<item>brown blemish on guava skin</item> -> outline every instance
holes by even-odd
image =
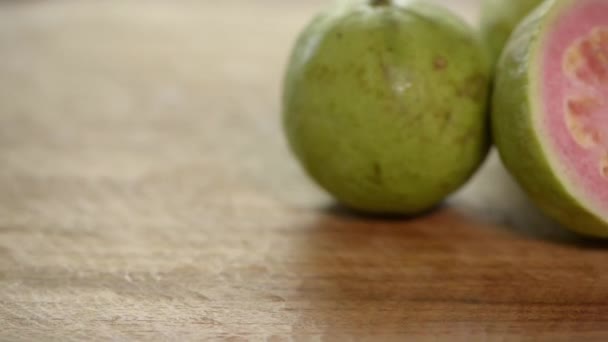
[[[364,66],[360,65],[357,66],[357,64],[353,64],[352,63],[351,68],[355,68],[356,71],[355,72],[358,78],[363,79],[365,74],[366,70]]]
[[[363,66],[360,66],[356,68],[355,75],[356,79],[358,80],[360,84],[367,88],[367,83],[365,77],[366,70],[365,69]]]
[[[370,181],[373,183],[377,185],[382,185],[383,183],[383,171],[381,166],[378,162],[374,162],[372,165],[372,172],[370,177]]]
[[[444,182],[441,182],[439,185],[440,189],[447,191],[452,189],[452,185],[448,183]]]
[[[332,70],[329,66],[324,65],[320,65],[311,70],[311,77],[321,82],[332,82],[335,80],[336,76],[336,72]]]
[[[381,69],[385,78],[385,79],[389,84],[392,83],[391,74],[390,68],[384,59],[383,56],[380,56],[379,60],[380,66]]]
[[[476,73],[471,75],[464,80],[463,84],[459,86],[456,92],[459,97],[465,97],[477,102],[485,100],[487,86],[488,82],[486,77],[481,73]]]
[[[371,0],[370,3],[371,6],[374,7],[388,6],[389,5],[392,3],[392,0]]]
[[[442,131],[446,129],[451,121],[452,121],[452,112],[449,110],[441,110],[436,112],[435,111],[435,116],[440,122],[439,127],[440,125],[440,131]]]
[[[454,142],[459,145],[465,145],[469,143],[476,135],[475,133],[475,129],[470,128],[463,134],[455,138]]]
[[[455,143],[459,145],[464,145],[471,139],[471,135],[467,134],[463,135],[462,135],[456,138]]]
[[[433,66],[434,70],[439,71],[441,71],[447,68],[448,64],[447,60],[443,57],[441,56],[437,56],[433,61]]]

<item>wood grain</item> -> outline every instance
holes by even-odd
[[[323,2],[265,0],[253,1],[107,1],[100,2],[68,1],[9,1],[0,3],[0,341],[134,340],[157,341],[346,341],[350,340],[477,341],[605,341],[608,337],[608,256],[605,243],[586,241],[569,234],[538,214],[492,155],[481,174],[442,207],[422,217],[407,220],[360,217],[337,207],[303,175],[287,151],[280,129],[278,100],[282,71],[293,37]],[[474,2],[445,1],[474,21]]]

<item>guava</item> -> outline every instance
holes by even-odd
[[[508,42],[497,68],[492,116],[494,138],[504,163],[530,196],[547,215],[574,231],[593,236],[608,237],[608,121],[606,117],[608,110],[608,0],[551,0],[544,3],[519,25]]]
[[[300,36],[295,45],[284,80],[283,101],[283,122],[289,145],[305,170],[320,185],[346,206],[365,212],[380,214],[414,214],[430,209],[468,180],[487,154],[489,143],[488,90],[490,82],[489,62],[485,58],[483,45],[473,30],[457,17],[443,9],[424,2],[405,2],[357,0],[339,2],[316,17]]]
[[[506,42],[515,28],[526,15],[544,1],[542,0],[483,0],[481,8],[481,19],[480,26],[482,37],[488,48],[493,61],[497,61],[501,53]]]

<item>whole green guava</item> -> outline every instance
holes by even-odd
[[[517,25],[535,8],[544,1],[542,0],[485,0],[482,2],[480,27],[482,37],[488,48],[493,61],[497,61],[501,53],[506,42]]]
[[[490,68],[483,47],[471,28],[458,18],[445,10],[422,1],[402,4],[386,0],[352,0],[339,2],[315,18],[298,39],[291,57],[284,82],[283,107],[284,126],[290,146],[308,174],[337,199],[348,206],[365,212],[392,214],[414,214],[431,208],[466,182],[485,158],[489,145],[487,109]]]

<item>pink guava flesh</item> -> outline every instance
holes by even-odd
[[[558,171],[560,175],[566,177],[568,182],[597,208],[603,212],[608,214],[608,1],[596,0],[582,0],[575,3],[561,12],[554,22],[545,38],[541,57],[542,77],[540,84],[543,109],[540,124],[548,139],[548,145],[554,160],[561,166]]]

